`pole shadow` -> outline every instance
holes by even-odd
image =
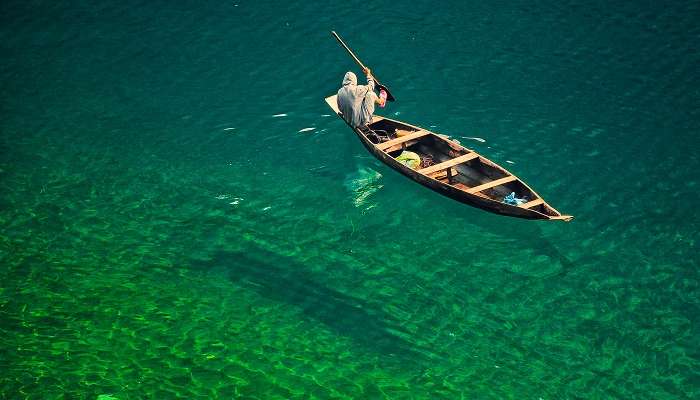
[[[413,362],[435,358],[436,354],[412,341],[410,332],[403,328],[400,320],[364,299],[343,293],[328,287],[323,282],[323,277],[310,271],[306,266],[288,257],[261,249],[256,248],[254,252],[232,252],[222,251],[216,252],[209,261],[197,261],[193,267],[206,270],[221,269],[230,280],[256,291],[262,296],[274,301],[288,304],[301,310],[305,316],[320,322],[340,335],[347,337],[364,347],[382,355],[404,361],[409,359]]]

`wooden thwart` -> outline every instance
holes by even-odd
[[[544,202],[541,198],[539,198],[529,202],[519,205],[519,207],[528,209],[529,208],[545,203]]]
[[[425,130],[419,130],[410,134],[393,139],[376,145],[376,148],[383,151],[395,145],[403,143],[430,134],[430,132]]]
[[[468,161],[479,157],[478,153],[472,152],[458,157],[457,157],[441,163],[437,164],[418,170],[421,174],[426,175],[438,171],[443,170]]]
[[[467,191],[472,194],[494,187],[510,182],[514,181],[518,178],[512,175],[492,181],[483,184],[472,188]]]
[[[452,177],[456,176],[460,173],[456,170],[457,169],[453,167],[453,168],[434,172],[427,175],[428,176],[434,179],[442,180],[446,178],[447,178],[447,174],[448,170],[450,172]]]

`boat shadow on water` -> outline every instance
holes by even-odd
[[[399,319],[381,309],[380,305],[374,304],[364,299],[343,293],[327,286],[320,274],[310,271],[308,267],[292,258],[256,248],[255,252],[216,252],[209,261],[198,261],[194,266],[201,269],[220,270],[232,281],[255,291],[264,297],[276,302],[285,303],[297,308],[306,316],[323,324],[338,334],[347,337],[367,350],[381,354],[383,361],[392,360],[403,362],[409,359],[414,363],[438,357],[432,351],[412,341],[410,332],[403,327]]]

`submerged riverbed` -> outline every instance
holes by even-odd
[[[407,5],[346,2],[341,5],[210,2],[193,4],[96,2],[68,5],[40,1],[5,3],[1,26],[0,181],[0,398],[223,398],[401,398],[558,399],[562,398],[689,399],[700,396],[698,233],[698,58],[697,4],[513,3],[506,6],[458,2]],[[328,33],[334,28],[398,98],[381,113],[451,136],[514,172],[563,213],[575,215],[573,223],[537,222],[501,217],[454,202],[416,184],[373,159],[322,100],[336,91],[346,70],[359,70]]]

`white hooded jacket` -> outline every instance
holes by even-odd
[[[343,85],[338,91],[337,101],[339,109],[344,119],[353,127],[357,127],[364,126],[370,123],[375,109],[375,103],[377,96],[374,91],[375,83],[374,79],[369,74],[367,77],[367,85],[357,85],[357,76],[352,72],[347,72],[344,77],[343,81]]]

